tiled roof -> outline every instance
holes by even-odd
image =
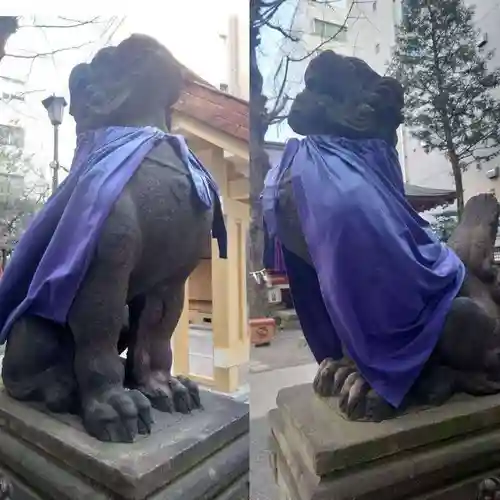
[[[240,140],[249,141],[249,109],[248,102],[221,91],[202,81],[198,80],[187,80],[184,91],[179,100],[173,108],[184,114],[230,135]]]
[[[421,212],[441,206],[450,204],[454,202],[456,198],[456,192],[453,190],[446,190],[417,186],[409,184],[405,184],[405,193],[410,203],[417,211]]]

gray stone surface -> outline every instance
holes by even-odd
[[[283,330],[277,330],[274,338],[271,344],[267,346],[251,346],[250,357],[250,369],[251,373],[257,373],[302,365],[316,363],[310,350],[300,329],[285,329]],[[304,378],[304,382],[309,381]]]
[[[251,483],[251,500],[279,500],[279,491],[275,483],[270,464],[271,453],[269,449],[268,439],[270,432],[268,412],[276,406],[276,397],[279,391],[284,387],[296,385],[313,379],[317,371],[317,363],[284,368],[252,374],[250,381],[250,412],[251,418],[250,425],[251,429],[250,433]],[[280,356],[278,351],[276,357]],[[271,349],[275,349],[273,344]]]
[[[100,442],[87,435],[77,419],[67,415],[57,416],[45,413],[34,407],[13,400],[0,390],[0,462],[13,471],[35,490],[49,498],[73,500],[98,500],[122,498],[137,500],[148,498],[156,500],[181,498],[185,500],[201,498],[206,499],[215,498],[248,472],[248,432],[249,428],[248,405],[237,402],[228,397],[202,391],[202,399],[205,409],[186,416],[156,412],[152,435],[138,438],[134,444],[110,444]]]
[[[345,421],[328,403],[315,396],[309,384],[282,390],[278,397],[278,407],[269,413],[271,431],[270,444],[275,479],[280,489],[281,500],[371,500],[375,498],[379,500],[469,500],[474,497],[478,482],[485,477],[496,473],[500,467],[500,400],[499,396],[484,398],[462,398],[439,408],[428,409],[380,424],[354,423]]]
[[[281,446],[272,436],[270,445],[273,450],[273,459],[275,471],[275,479],[280,490],[280,500],[371,500],[375,499],[380,500],[471,500],[476,498],[478,484],[486,477],[499,474],[499,459],[492,447],[484,454],[475,456],[471,455],[468,460],[452,460],[455,449],[450,449],[444,454],[439,451],[433,452],[429,450],[425,453],[398,459],[401,466],[399,471],[395,460],[388,463],[379,463],[365,470],[346,471],[341,474],[337,473],[329,477],[313,477],[303,469],[293,455],[285,455]],[[445,461],[439,461],[439,455],[447,457]],[[471,450],[478,442],[470,442]],[[498,446],[497,439],[494,446]]]
[[[278,392],[277,403],[281,417],[292,434],[296,448],[300,453],[305,465],[314,473],[322,476],[334,471],[345,469],[420,447],[455,438],[478,431],[485,431],[500,424],[500,395],[477,398],[462,396],[440,407],[422,409],[382,423],[351,422],[344,419],[337,410],[338,402],[336,398],[319,398],[313,392],[311,383],[304,385],[286,388]]]

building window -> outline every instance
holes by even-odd
[[[372,4],[372,8],[373,12],[376,12],[377,10],[377,1],[374,1]]]
[[[0,146],[14,146],[21,149],[24,147],[24,143],[25,137],[24,129],[20,127],[8,125],[0,125]]]
[[[318,36],[325,40],[334,39],[335,41],[344,42],[347,40],[347,29],[343,26],[338,24],[325,21],[318,19],[314,19],[313,33]]]

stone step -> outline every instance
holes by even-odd
[[[351,422],[344,419],[337,410],[338,401],[334,398],[325,399],[316,397],[310,384],[283,389],[277,396],[277,408],[270,413],[271,436],[270,441],[276,478],[286,500],[350,500],[354,497],[358,500],[404,500],[429,498],[457,500],[475,498],[468,495],[472,487],[483,477],[500,468],[500,396],[477,398],[463,396],[438,408],[421,409],[382,423]],[[456,496],[449,496],[449,492],[438,493],[444,486]]]
[[[240,490],[244,486],[249,469],[248,461],[249,449],[249,413],[247,405],[217,394],[200,391],[204,410],[196,411],[189,415],[171,414],[154,411],[155,424],[151,436],[139,436],[133,444],[113,444],[97,441],[84,431],[80,421],[73,416],[47,414],[34,406],[12,400],[0,389],[0,467],[13,472],[16,480],[24,487],[38,492],[42,498],[53,498],[59,500],[150,500],[171,499],[194,500],[224,498],[225,491]]]

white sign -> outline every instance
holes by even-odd
[[[280,303],[282,300],[282,293],[280,288],[278,287],[271,287],[269,288],[268,289],[268,301],[271,303]]]

